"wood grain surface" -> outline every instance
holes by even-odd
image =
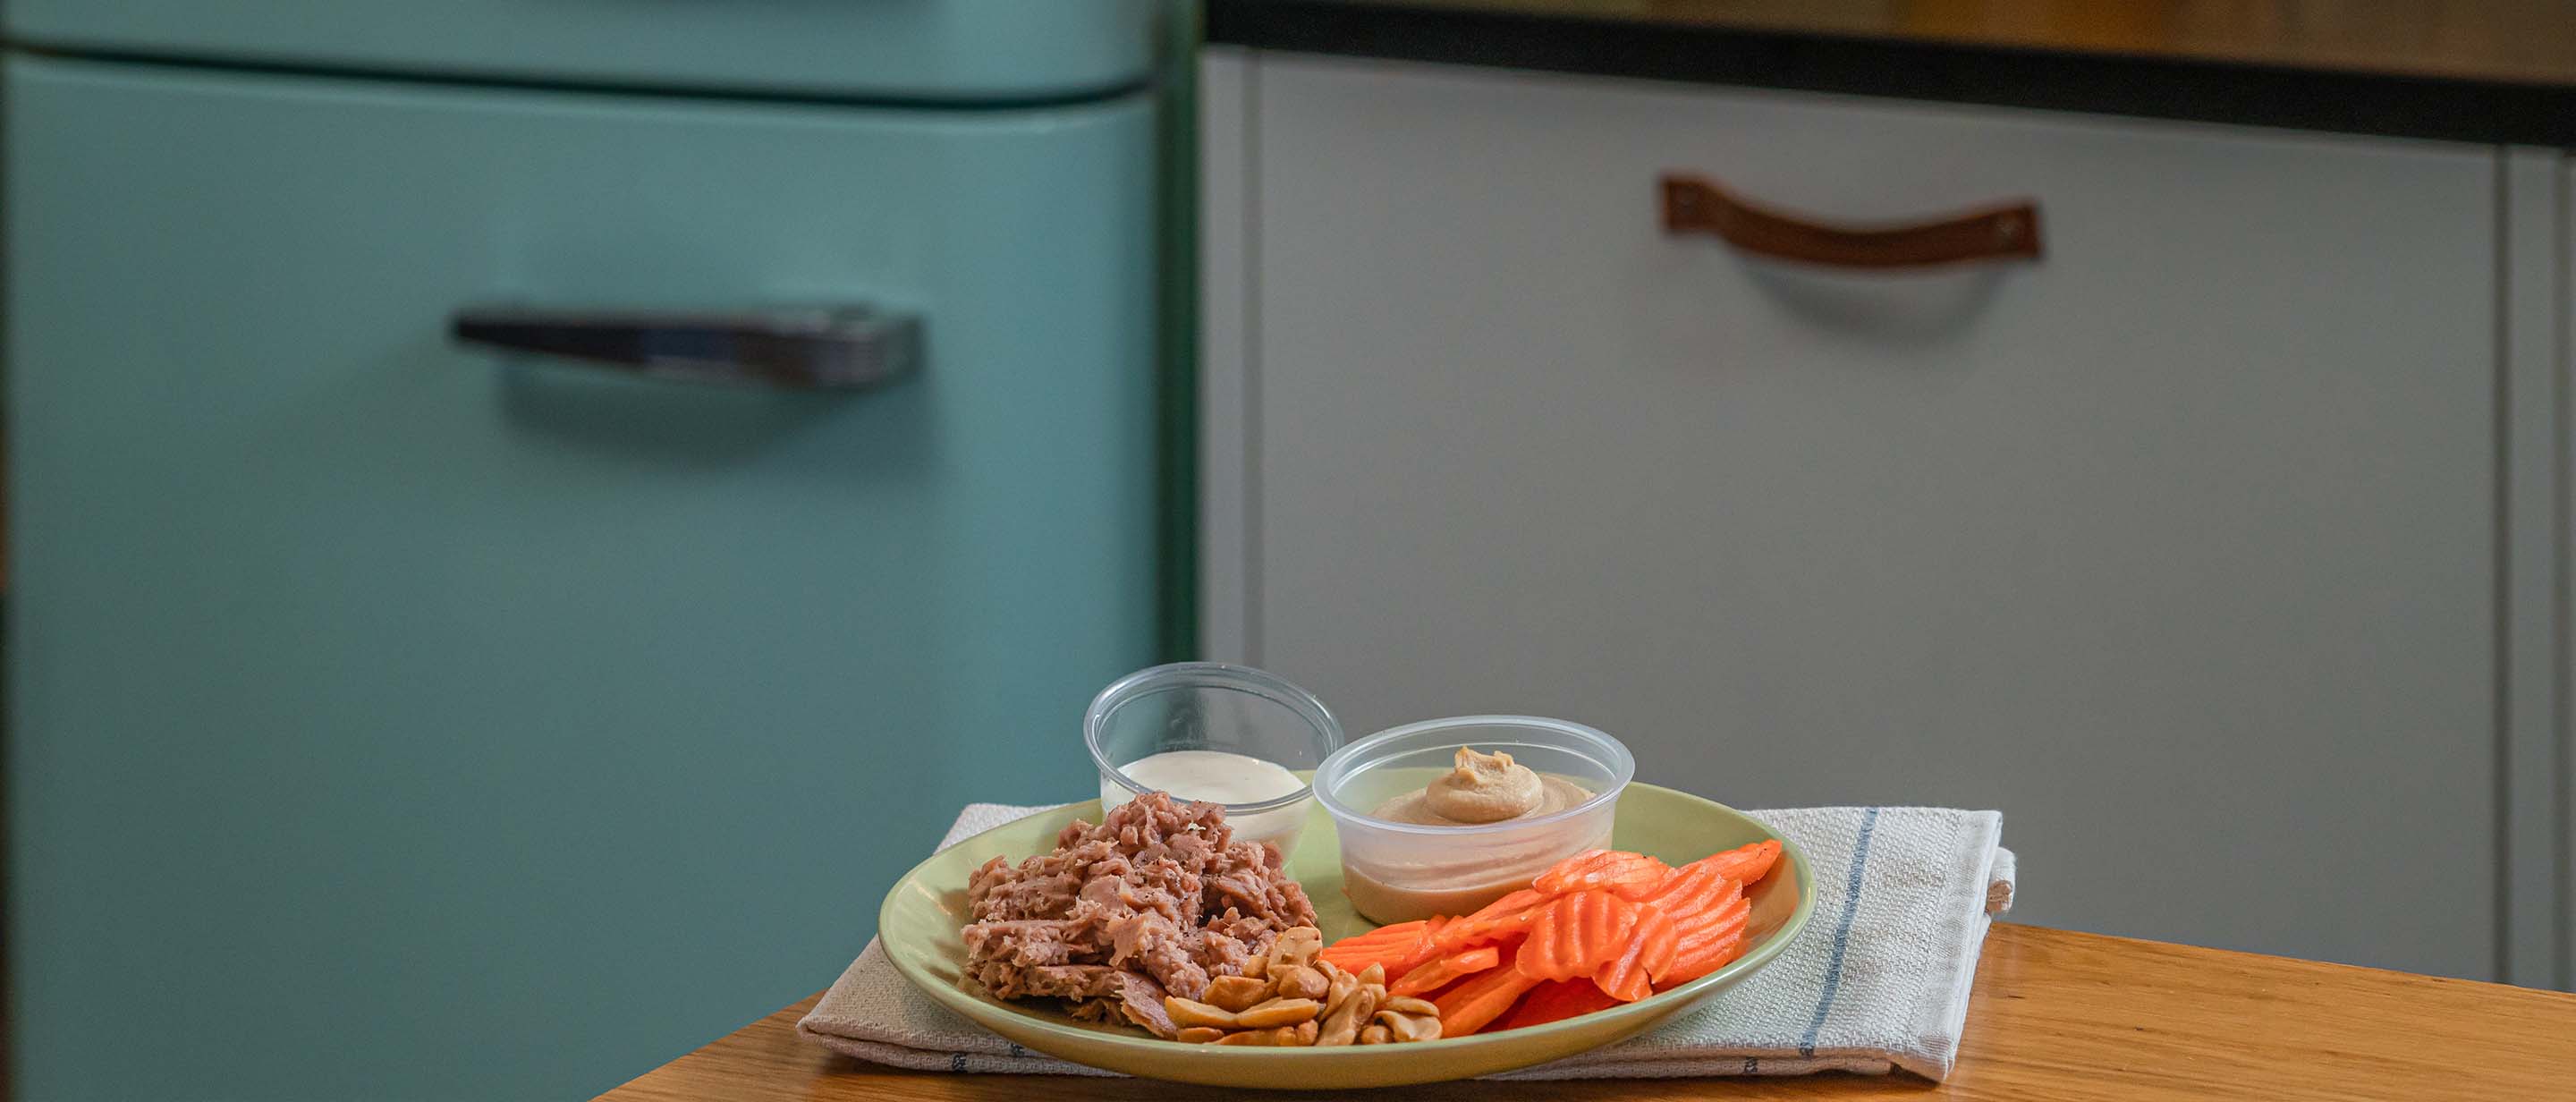
[[[2576,37],[2567,0],[1928,0],[1404,0],[1413,6],[1724,27],[1967,45],[2101,53],[2391,75],[2411,75],[2546,84],[2576,83]]]
[[[1994,927],[1983,954],[1957,1072],[1938,1086],[1904,1075],[1695,1080],[1612,1080],[1519,1084],[1473,1082],[1372,1092],[1368,1097],[1494,1102],[1528,1099],[2045,1099],[2073,1102],[2215,1097],[2309,1100],[2466,1098],[2527,1099],[2576,1095],[2576,995],[2005,924]],[[1009,1102],[1176,1097],[1206,1092],[1166,1084],[1066,1077],[956,1075],[892,1071],[838,1056],[797,1038],[793,1025],[813,1001],[809,998],[602,1095],[611,1102],[859,1102],[863,1100],[1005,1100]],[[1281,1093],[1282,1100],[1325,1095]]]

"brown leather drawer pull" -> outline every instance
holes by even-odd
[[[1668,233],[1707,232],[1748,253],[1833,267],[1886,268],[1929,266],[1984,261],[2036,260],[2042,254],[2037,204],[2024,200],[1976,210],[1933,221],[1900,225],[1862,226],[1832,225],[1747,202],[1709,179],[1669,173],[1661,181],[1663,225]]]

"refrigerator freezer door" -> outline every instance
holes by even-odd
[[[17,57],[6,70],[6,270],[14,574],[9,627],[8,862],[17,1093],[26,1099],[586,1097],[829,982],[867,940],[882,889],[933,845],[964,800],[1074,800],[1093,788],[1078,721],[1092,691],[1153,658],[1152,109],[1144,96],[1038,111],[884,111],[370,84]],[[448,327],[459,307],[495,301],[690,310],[859,301],[919,318],[919,366],[872,390],[799,390],[677,382],[455,344]]]
[[[623,0],[151,0],[8,0],[0,14],[12,39],[48,48],[292,66],[356,68],[497,79],[556,80],[683,88],[912,99],[1048,99],[1086,95],[1145,80],[1169,0],[692,0],[652,3]]]

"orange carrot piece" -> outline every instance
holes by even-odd
[[[1520,949],[1515,967],[1533,979],[1562,980],[1587,976],[1619,953],[1638,917],[1636,906],[1605,890],[1589,890],[1561,896],[1541,909]]]
[[[1502,962],[1502,946],[1483,946],[1436,957],[1410,970],[1390,987],[1390,994],[1417,994],[1438,989],[1461,978],[1496,967]]]
[[[1409,953],[1399,959],[1385,962],[1386,977],[1391,981],[1401,977],[1418,967],[1446,953],[1437,940],[1437,934],[1452,920],[1445,916],[1436,916],[1428,921],[1427,928]]]
[[[1657,906],[1678,922],[1696,913],[1724,905],[1729,878],[1706,864],[1695,862],[1673,870],[1656,888],[1637,901]]]
[[[1649,981],[1659,989],[1669,981],[1678,963],[1692,946],[1705,944],[1730,925],[1740,927],[1749,911],[1749,903],[1741,894],[1740,885],[1730,880],[1722,880],[1713,905],[1678,914],[1668,911],[1674,920],[1676,938],[1673,954],[1659,959],[1645,959]]]
[[[1545,896],[1531,889],[1520,889],[1503,896],[1468,916],[1458,919],[1459,923],[1472,924],[1482,920],[1490,920],[1517,914],[1545,901]]]
[[[1718,912],[1713,919],[1682,932],[1681,942],[1685,950],[1696,945],[1703,945],[1712,940],[1742,932],[1749,923],[1750,899],[1739,896]]]
[[[1519,912],[1545,900],[1545,896],[1531,889],[1520,889],[1499,898],[1460,921],[1471,921]]]
[[[1677,958],[1679,944],[1678,927],[1674,926],[1672,938],[1666,939],[1656,934],[1642,946],[1639,955],[1639,967],[1651,978],[1669,970]]]
[[[1660,883],[1642,901],[1654,901],[1672,896],[1678,892],[1684,891],[1683,885],[1695,882],[1705,882],[1715,871],[1697,862],[1690,862],[1670,869]]]
[[[1452,921],[1440,928],[1433,939],[1442,951],[1454,951],[1482,944],[1504,941],[1525,932],[1534,915],[1534,910],[1547,898],[1528,888],[1510,893],[1472,914]]]
[[[1661,860],[1639,853],[1610,850],[1587,850],[1561,861],[1538,876],[1531,887],[1539,893],[1552,896],[1587,890],[1607,890],[1633,901],[1653,892],[1671,870]]]
[[[1749,885],[1761,879],[1771,868],[1782,852],[1782,844],[1775,838],[1706,857],[1693,864],[1703,864],[1728,877]]]
[[[1417,920],[1382,927],[1338,940],[1322,950],[1325,955],[1374,955],[1391,951],[1406,951],[1429,935],[1430,925],[1427,921]]]
[[[1383,955],[1403,951],[1404,943],[1391,941],[1371,942],[1354,939],[1346,939],[1325,945],[1318,954],[1325,957]]]
[[[1580,851],[1557,862],[1534,879],[1532,887],[1544,894],[1557,894],[1556,890],[1542,885],[1552,877],[1559,877],[1573,871],[1577,871],[1614,856],[1617,851],[1600,848],[1593,848]]]
[[[1321,951],[1320,958],[1347,970],[1359,971],[1374,963],[1383,966],[1390,979],[1438,954],[1432,939],[1445,920],[1435,919],[1395,924],[1339,940]]]
[[[1538,979],[1569,978],[1548,975],[1555,969],[1554,961],[1561,954],[1558,945],[1563,935],[1556,913],[1559,906],[1571,906],[1566,896],[1531,909],[1527,935],[1520,941],[1514,967]]]
[[[1460,948],[1482,945],[1503,945],[1516,944],[1523,940],[1538,916],[1540,909],[1535,907],[1490,921],[1479,931],[1472,931],[1458,942]]]
[[[1340,965],[1347,965],[1355,961],[1360,962],[1363,968],[1367,962],[1386,961],[1401,957],[1410,952],[1412,946],[1400,944],[1372,944],[1345,945],[1338,944],[1324,948],[1318,954],[1319,958]]]
[[[1605,994],[1594,983],[1584,980],[1548,981],[1535,986],[1506,1014],[1488,1028],[1488,1032],[1520,1028],[1558,1021],[1618,1005],[1620,1001]]]
[[[1669,970],[1678,954],[1679,936],[1672,919],[1661,910],[1650,905],[1638,905],[1635,924],[1624,946],[1610,959],[1593,972],[1591,978],[1601,991],[1623,1002],[1633,1002],[1652,995],[1651,974]]]
[[[1319,954],[1318,961],[1332,964],[1345,971],[1360,972],[1377,965],[1391,975],[1404,959],[1392,953],[1372,954],[1356,952],[1346,952],[1337,954]]]
[[[1387,943],[1409,943],[1426,932],[1431,924],[1426,920],[1415,920],[1383,926],[1336,941],[1330,948]]]
[[[1712,929],[1723,920],[1729,908],[1744,901],[1741,883],[1728,879],[1719,879],[1713,892],[1699,900],[1695,905],[1687,907],[1671,902],[1655,904],[1673,918],[1681,940],[1688,942]]]
[[[1439,1012],[1442,1037],[1469,1036],[1493,1022],[1511,1008],[1525,992],[1538,984],[1540,980],[1521,974],[1515,967],[1497,967],[1474,975],[1431,1000]],[[1506,961],[1513,954],[1505,952]]]
[[[1410,970],[1390,984],[1389,995],[1418,995],[1436,990],[1466,976],[1499,966],[1501,951],[1499,947],[1485,946],[1435,958]]]
[[[1684,962],[1678,965],[1664,989],[1695,979],[1716,971],[1740,957],[1749,944],[1743,928],[1739,925],[1725,934],[1686,950]]]
[[[1655,982],[1660,987],[1668,987],[1705,976],[1733,961],[1745,948],[1750,906],[1749,900],[1739,897],[1721,912],[1717,922],[1682,937],[1673,962]]]

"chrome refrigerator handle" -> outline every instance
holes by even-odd
[[[883,384],[917,366],[921,326],[916,316],[857,306],[721,311],[654,311],[611,309],[547,309],[510,305],[462,307],[451,316],[450,332],[457,342],[500,351],[545,355],[652,376],[721,383],[756,384],[792,389],[861,389]]]

